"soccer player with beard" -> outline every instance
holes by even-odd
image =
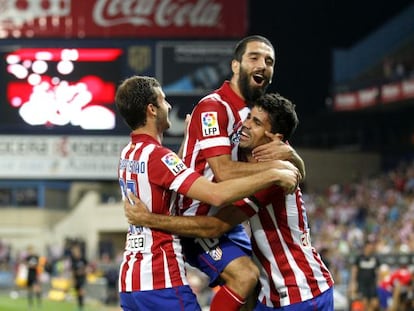
[[[282,310],[310,310],[333,311],[333,279],[317,251],[312,247],[305,206],[299,186],[293,194],[288,194],[281,188],[275,185],[271,186],[229,206],[220,209],[212,216],[200,216],[168,217],[150,214],[146,208],[135,197],[130,198],[136,205],[126,204],[124,211],[130,224],[149,226],[184,236],[195,236],[201,238],[212,238],[220,236],[239,223],[249,220],[250,229],[252,233],[253,257],[260,271],[260,292],[254,310],[259,311]],[[276,136],[285,141],[294,133],[298,123],[295,107],[291,102],[278,94],[267,94],[256,101],[242,126],[239,145],[240,158],[251,163],[256,163],[251,151],[258,146],[266,144]]]
[[[118,167],[118,175],[123,198],[126,198],[128,190],[136,194],[150,210],[153,214],[176,215],[174,200],[177,193],[214,205],[226,205],[275,183],[279,184],[290,192],[295,190],[299,177],[299,173],[296,167],[287,161],[286,165],[287,169],[272,168],[260,173],[215,183],[207,179],[184,164],[174,152],[161,145],[163,134],[170,126],[169,113],[171,108],[158,81],[154,78],[142,76],[134,76],[123,81],[117,90],[115,101],[118,111],[131,130],[131,141],[122,149]],[[186,278],[185,263],[179,239],[177,235],[145,227],[139,227],[131,225],[128,231],[123,258],[120,266],[119,285],[121,307],[126,311],[180,310],[195,311],[200,308]]]
[[[277,138],[273,141],[254,150],[253,155],[259,162],[253,163],[237,162],[237,145],[239,137],[239,130],[249,111],[248,103],[252,102],[264,94],[272,80],[275,61],[275,51],[270,41],[264,37],[255,35],[243,38],[236,46],[231,64],[232,74],[230,81],[225,81],[220,88],[200,100],[194,108],[190,118],[182,147],[182,157],[185,164],[211,180],[220,181],[248,175],[283,165],[280,160],[288,160],[293,162],[300,170],[304,178],[304,164],[292,147]],[[250,239],[243,226],[238,225],[219,239],[196,239],[188,238],[182,239],[183,248],[188,262],[208,275],[210,279],[210,286],[222,285],[212,300],[211,310],[240,310],[245,303],[246,299],[256,286],[259,275],[258,269],[251,260],[251,248]],[[197,215],[209,215],[215,212],[216,208],[204,203],[181,196],[177,202],[182,215],[188,216]]]

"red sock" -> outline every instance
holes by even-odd
[[[241,309],[241,307],[245,304],[245,300],[226,286],[222,286],[216,293],[212,299],[210,307],[210,311],[224,311],[222,310],[231,311],[237,311]]]

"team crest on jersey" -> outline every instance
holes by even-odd
[[[175,176],[179,174],[179,173],[187,168],[185,164],[182,161],[175,153],[171,152],[171,153],[166,154],[161,160],[174,175]]]
[[[240,133],[242,126],[243,122],[241,120],[239,121],[233,125],[233,131],[229,136],[231,144],[234,145],[239,143],[240,139]]]
[[[202,128],[203,137],[214,136],[219,135],[220,133],[217,118],[217,112],[205,112],[201,114],[201,118]]]
[[[221,260],[222,256],[222,250],[218,245],[217,247],[209,251],[209,255],[210,255],[212,259],[216,261]]]

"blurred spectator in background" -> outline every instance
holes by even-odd
[[[390,311],[390,306],[392,302],[393,290],[393,288],[390,279],[391,269],[389,265],[387,264],[381,264],[378,271],[378,287],[377,289],[379,301],[379,310],[384,311]]]
[[[410,311],[414,310],[414,298],[413,275],[407,265],[402,265],[393,270],[387,265],[381,265],[379,276],[379,281],[378,292],[380,300],[380,311]]]
[[[106,282],[106,291],[105,304],[110,305],[114,305],[118,303],[118,285],[119,269],[118,264],[113,261],[108,253],[102,253],[101,260],[98,269],[102,271],[104,277]]]
[[[367,239],[364,245],[363,252],[355,258],[355,260],[351,268],[351,277],[349,287],[351,301],[357,300],[361,301],[366,311],[373,311],[377,310],[379,303],[377,288],[377,274],[380,264],[380,262],[375,253],[375,243],[373,239]]]
[[[390,307],[389,311],[410,311],[414,310],[414,291],[412,274],[406,265],[402,265],[390,274],[390,283],[393,289],[392,293],[393,293],[391,308]]]
[[[8,267],[11,261],[11,245],[6,243],[2,240],[0,240],[0,270],[6,270]]]
[[[78,310],[83,310],[84,306],[85,289],[86,281],[87,274],[88,262],[85,257],[79,244],[74,244],[71,249],[71,265],[73,274],[74,286],[76,293],[77,298]]]
[[[27,274],[28,301],[29,309],[32,309],[34,305],[34,298],[35,296],[37,303],[38,308],[41,306],[42,298],[41,283],[40,285],[39,271],[40,265],[39,267],[40,260],[39,256],[35,252],[33,246],[29,246],[27,249],[27,254],[25,260],[28,269]]]

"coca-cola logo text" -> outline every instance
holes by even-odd
[[[160,38],[173,37],[177,38],[194,37],[212,37],[219,38],[240,37],[246,34],[247,26],[247,0],[82,0],[0,0],[0,39],[11,38],[79,38],[149,37]]]
[[[97,0],[93,12],[93,18],[96,24],[102,26],[106,27],[123,24],[131,24],[135,26],[150,26],[166,27],[170,26],[181,27],[216,27],[220,20],[223,5],[212,0],[195,0],[197,1],[174,0]]]

